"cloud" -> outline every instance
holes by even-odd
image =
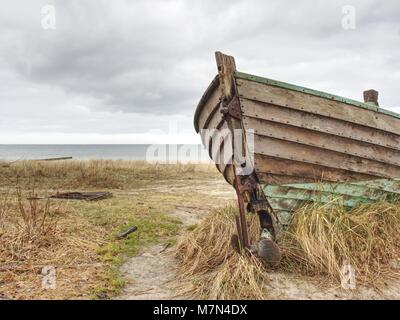
[[[192,116],[198,100],[216,72],[213,54],[217,49],[235,56],[239,70],[348,96],[360,100],[364,89],[375,88],[381,92],[381,104],[398,111],[395,107],[400,105],[397,93],[400,76],[400,58],[398,54],[400,47],[400,6],[396,0],[378,1],[351,1],[356,10],[357,26],[355,30],[344,30],[341,25],[343,7],[349,1],[225,1],[219,0],[210,2],[175,0],[159,1],[89,0],[82,1],[8,0],[0,3],[0,80],[2,84],[0,95],[0,134],[9,136],[31,132],[39,132],[44,135],[51,132],[62,132],[72,134],[142,134],[154,128],[168,128],[168,124],[179,116],[181,132],[192,132]],[[51,3],[56,7],[57,30],[44,30],[41,26],[41,7]]]

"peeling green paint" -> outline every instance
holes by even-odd
[[[283,215],[283,219],[282,223],[287,223],[290,219],[288,215],[307,203],[317,202],[325,204],[331,202],[338,201],[344,206],[349,209],[357,206],[361,204],[367,204],[382,200],[393,202],[400,200],[400,179],[381,179],[377,180],[354,182],[342,182],[332,183],[324,182],[296,184],[274,185],[263,185],[262,189],[272,208],[277,212],[279,216]]]

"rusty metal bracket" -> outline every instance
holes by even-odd
[[[236,119],[241,120],[242,118],[242,113],[241,109],[240,102],[239,98],[236,96],[234,96],[230,101],[221,111],[224,115],[228,115]]]
[[[241,246],[248,249],[250,248],[248,233],[248,228],[246,219],[245,196],[246,192],[250,195],[254,193],[257,189],[257,182],[255,177],[251,175],[249,176],[245,176],[235,175],[235,188],[237,195],[239,207],[239,216],[236,216],[236,222],[238,235],[240,242]]]
[[[256,213],[260,211],[266,211],[270,212],[271,211],[270,206],[267,200],[254,200],[250,202],[248,206],[248,211],[254,213]]]
[[[277,223],[279,223],[279,219],[260,189],[259,184],[255,175],[241,176],[236,174],[235,179],[235,187],[238,199],[239,209],[239,214],[236,218],[237,231],[239,240],[242,247],[250,250],[250,246],[248,234],[248,228],[245,215],[246,211],[258,214],[262,228],[267,228],[271,234],[275,239],[277,227]],[[245,202],[247,202],[247,208],[245,208]]]
[[[249,240],[248,235],[248,228],[246,220],[246,211],[245,207],[243,191],[240,186],[242,185],[241,180],[241,176],[237,175],[235,177],[236,184],[236,188],[235,188],[238,200],[239,210],[239,216],[236,216],[237,228],[238,236],[240,241],[240,245],[244,248],[250,248]]]
[[[249,192],[250,193],[256,190],[258,185],[256,178],[253,175],[243,176],[238,175],[237,177],[238,177],[237,181],[239,182],[237,186],[237,187],[242,194],[245,192]]]

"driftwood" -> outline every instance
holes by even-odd
[[[112,193],[108,192],[69,192],[65,193],[57,193],[57,194],[50,197],[51,198],[61,199],[80,200],[91,201],[100,200],[112,197]]]
[[[58,193],[55,195],[43,197],[31,197],[27,199],[30,200],[34,200],[53,199],[58,199],[75,200],[94,201],[101,200],[112,197],[113,195],[112,193],[108,192],[68,192],[66,193]]]
[[[11,167],[12,164],[17,162],[21,160],[19,159],[16,160],[8,162],[0,162],[1,166],[2,167],[6,168]]]
[[[54,161],[69,160],[70,160],[74,158],[69,156],[67,157],[60,157],[52,158],[38,159],[33,160],[35,161]]]
[[[68,157],[60,157],[50,158],[38,159],[34,159],[31,161],[39,162],[56,161],[67,160],[71,160],[74,158],[70,156],[66,156]],[[12,167],[11,166],[11,165],[17,162],[21,161],[21,159],[18,159],[13,161],[7,162],[0,162],[0,166],[4,168]]]
[[[137,226],[134,226],[130,228],[129,229],[118,234],[116,237],[117,240],[121,240],[125,238],[130,234],[134,232],[138,229]]]

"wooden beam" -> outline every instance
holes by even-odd
[[[231,56],[226,55],[220,52],[216,52],[215,54],[218,71],[220,79],[220,82],[222,85],[223,96],[228,100],[234,95],[234,75],[236,68],[235,59]]]
[[[364,91],[363,96],[364,94],[364,102],[370,104],[377,106],[379,106],[378,100],[379,92],[375,90],[371,89],[371,90]]]

